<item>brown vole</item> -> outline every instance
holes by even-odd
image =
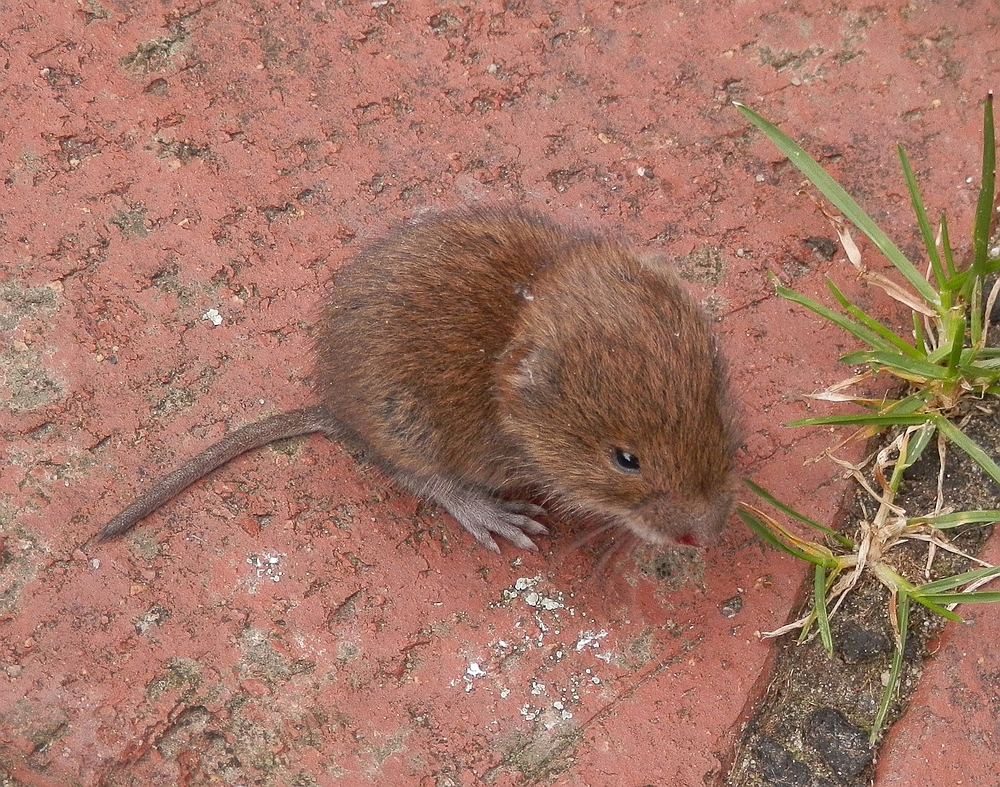
[[[508,209],[454,212],[412,222],[362,253],[354,264],[337,274],[315,334],[315,381],[321,405],[274,416],[234,432],[176,470],[112,520],[94,538],[99,542],[121,534],[190,484],[241,453],[282,438],[321,431],[368,455],[407,489],[442,506],[486,547],[497,552],[496,534],[527,550],[535,548],[528,536],[547,532],[534,518],[545,512],[529,499],[622,527],[649,542],[706,545],[723,529],[733,504],[736,428],[724,370],[708,321],[670,269],[611,240],[561,229],[537,216]]]

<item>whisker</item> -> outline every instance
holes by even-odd
[[[571,542],[568,547],[572,550],[577,550],[584,546],[589,544],[610,531],[620,527],[619,523],[615,522],[610,522],[590,528]]]
[[[621,556],[627,542],[634,549],[637,540],[630,533],[625,533],[623,539],[613,541],[611,545],[604,553],[595,565],[595,570],[598,574],[607,575],[612,559]]]

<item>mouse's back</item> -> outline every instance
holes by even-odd
[[[497,360],[509,343],[525,302],[525,287],[554,262],[553,254],[562,237],[558,229],[530,214],[502,211],[447,213],[407,224],[361,253],[354,263],[336,275],[315,335],[317,389],[325,405],[357,436],[360,446],[404,473],[453,473],[495,488],[509,475],[511,458],[518,450],[500,428],[494,373]]]

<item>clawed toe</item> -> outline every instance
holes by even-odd
[[[511,513],[519,514],[532,519],[546,514],[546,510],[542,507],[526,501],[518,500],[502,500],[499,505],[504,510]]]
[[[547,534],[548,530],[541,524],[525,516],[496,509],[482,509],[477,520],[459,519],[460,523],[482,544],[492,551],[500,552],[493,535],[502,537],[520,549],[537,552],[537,547],[526,533],[533,535]]]
[[[500,551],[493,536],[500,536],[519,548],[530,551],[537,551],[537,547],[528,535],[543,535],[548,533],[548,529],[531,517],[545,513],[541,507],[521,501],[500,501],[482,497],[453,495],[439,501],[452,516],[487,549],[496,552]]]

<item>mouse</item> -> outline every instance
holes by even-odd
[[[709,546],[725,527],[733,509],[739,426],[725,362],[709,319],[664,257],[639,252],[623,241],[560,224],[527,209],[494,206],[447,210],[408,221],[362,250],[351,263],[334,273],[313,332],[313,383],[317,403],[241,427],[180,466],[114,517],[90,541],[97,544],[118,537],[187,487],[240,454],[278,440],[319,432],[372,461],[411,494],[439,505],[485,548],[498,553],[498,538],[526,550],[538,549],[533,538],[547,533],[545,516],[579,518],[656,545]]]

